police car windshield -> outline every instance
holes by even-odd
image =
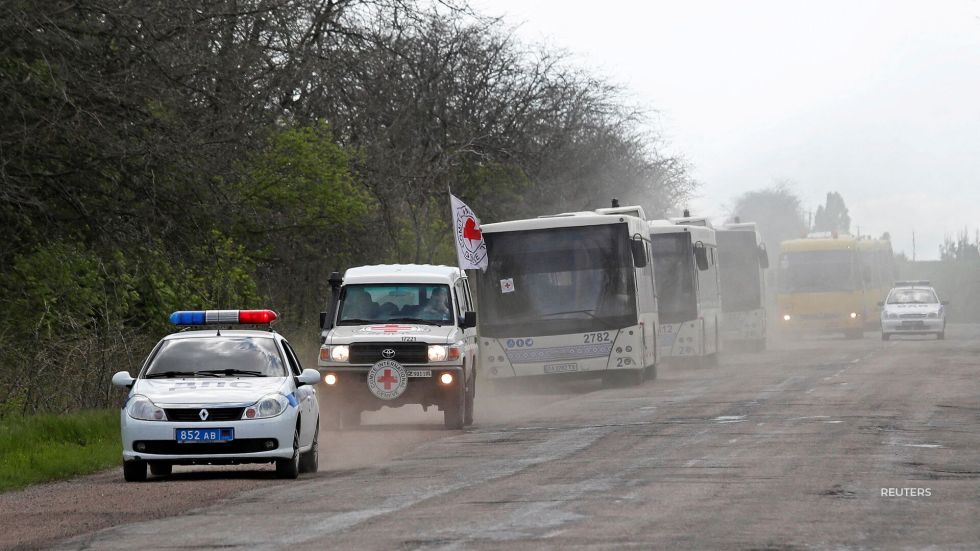
[[[273,339],[262,337],[211,337],[207,338],[187,338],[164,340],[143,376],[144,378],[215,377],[262,376],[281,377],[286,375],[284,365]]]
[[[939,302],[934,292],[929,289],[894,289],[886,302],[889,304],[935,304]]]
[[[356,325],[392,322],[444,325],[453,323],[453,307],[448,284],[380,284],[360,285],[345,285],[339,308],[338,325]]]

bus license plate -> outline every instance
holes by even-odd
[[[234,429],[230,428],[209,428],[207,429],[175,429],[175,438],[178,443],[225,442],[230,441],[234,439]]]
[[[408,377],[432,377],[432,370],[410,369],[406,370]]]

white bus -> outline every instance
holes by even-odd
[[[660,325],[658,335],[659,357],[664,358],[684,358],[708,363],[716,361],[719,350],[720,336],[721,301],[719,275],[719,263],[715,231],[705,219],[684,218],[649,221],[656,284]]]
[[[490,380],[534,376],[599,376],[606,382],[637,384],[656,375],[656,346],[657,316],[648,227],[641,207],[616,207],[589,212],[579,212],[482,225],[489,261],[488,269],[478,275],[478,331],[480,342],[480,369]]]
[[[769,266],[768,255],[754,222],[727,224],[716,231],[721,266],[722,324],[722,342],[740,345],[755,351],[762,351],[766,348],[767,326],[765,271]]]

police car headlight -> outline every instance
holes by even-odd
[[[928,314],[928,318],[938,318],[939,316],[938,312],[932,312]]]
[[[157,421],[166,421],[167,419],[165,411],[157,406],[148,398],[141,395],[137,395],[130,400],[127,406],[127,410],[130,417],[140,420]]]
[[[271,394],[264,397],[251,406],[247,407],[244,412],[242,419],[261,419],[274,417],[279,415],[285,411],[289,404],[288,398],[281,394]]]
[[[331,360],[338,362],[345,362],[349,361],[349,346],[345,345],[339,345],[331,348],[330,351],[330,356]]]
[[[899,317],[897,313],[891,312],[890,312],[886,314],[886,317],[889,319],[896,319]]]
[[[449,352],[449,348],[445,346],[441,345],[429,345],[428,350],[428,357],[429,361],[434,362],[439,362],[444,361],[448,358]]]

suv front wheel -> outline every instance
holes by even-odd
[[[462,384],[457,384],[455,390],[452,392],[453,396],[448,403],[443,406],[444,414],[444,424],[445,428],[453,430],[463,429],[465,422],[465,417],[467,405],[466,401],[467,395],[465,382]]]

